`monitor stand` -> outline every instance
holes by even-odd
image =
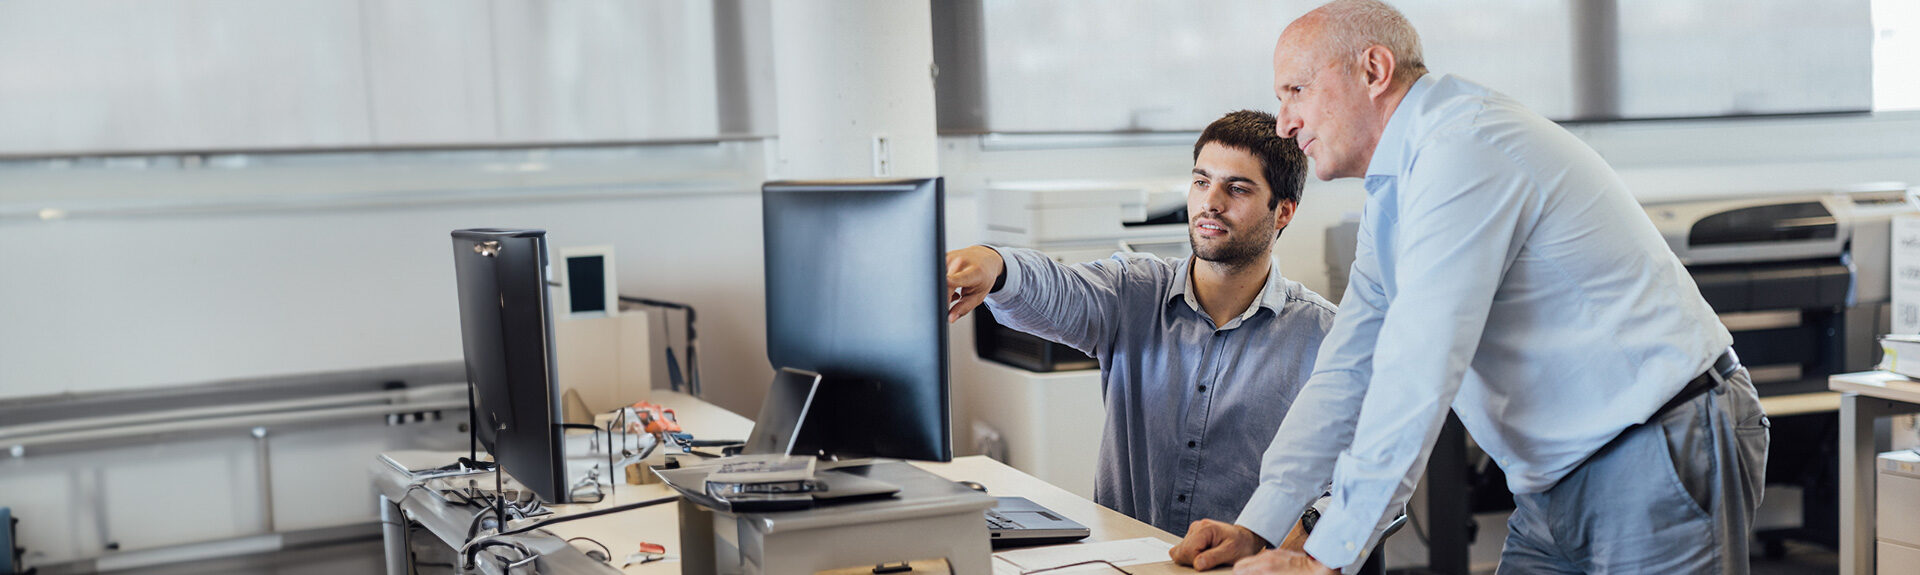
[[[686,496],[679,501],[682,571],[689,573],[755,573],[763,575],[809,575],[823,570],[945,557],[957,575],[991,575],[989,536],[983,513],[997,504],[995,498],[900,461],[879,459],[863,475],[901,488],[896,497],[848,502],[806,510],[771,513],[739,513],[705,508]]]

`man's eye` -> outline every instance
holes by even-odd
[[[1249,189],[1242,187],[1235,187],[1231,189],[1234,193],[1241,194],[1246,194],[1251,193]]]

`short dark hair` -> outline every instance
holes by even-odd
[[[1298,204],[1301,200],[1307,166],[1306,158],[1291,138],[1282,138],[1277,135],[1275,117],[1268,113],[1250,110],[1241,110],[1226,114],[1206,127],[1194,145],[1194,157],[1196,161],[1204,146],[1211,142],[1250,153],[1260,160],[1270,193],[1269,210],[1274,209],[1282,199]]]

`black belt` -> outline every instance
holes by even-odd
[[[1730,377],[1740,366],[1737,356],[1730,347],[1726,352],[1720,355],[1709,369],[1690,381],[1682,390],[1650,416],[1646,421],[1651,422],[1678,407],[1702,395],[1718,386],[1721,381]]]

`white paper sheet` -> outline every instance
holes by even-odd
[[[1116,566],[1123,567],[1168,561],[1172,544],[1151,537],[1126,540],[1062,545],[1005,551],[993,554],[994,575],[1018,575],[1038,570],[1095,560],[1104,560]],[[1062,575],[1078,573],[1110,573],[1114,571],[1101,563],[1049,571],[1045,575]]]

